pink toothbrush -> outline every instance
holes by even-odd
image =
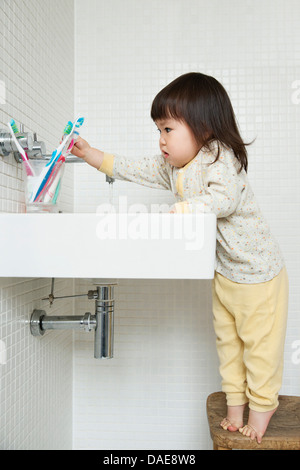
[[[13,119],[7,124],[10,130],[12,137],[19,152],[23,161],[25,168],[27,176],[35,176],[35,172],[30,164],[28,157],[25,151],[19,143],[15,135],[15,132],[18,133],[18,129],[17,128],[14,120]]]

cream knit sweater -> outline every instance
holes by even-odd
[[[231,150],[221,147],[219,159],[214,163],[218,144],[214,141],[210,151],[203,149],[183,168],[176,168],[170,165],[162,155],[153,157],[136,160],[105,153],[103,162],[99,170],[114,178],[133,182],[155,188],[171,190],[177,200],[175,207],[177,212],[214,212],[217,217],[217,224],[216,271],[232,281],[239,283],[257,283],[269,281],[277,275],[284,265],[280,248],[272,235],[268,224],[262,214],[256,201],[245,171],[238,172],[239,168],[239,163]]]

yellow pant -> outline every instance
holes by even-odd
[[[283,369],[283,361],[288,305],[288,279],[286,270],[284,267],[275,278],[268,282],[257,284],[242,284],[233,282],[216,272],[212,285],[213,299],[214,326],[217,339],[217,347],[220,363],[220,372],[222,379],[222,389],[226,394],[228,406],[240,405],[248,402],[251,409],[258,411],[269,411],[275,409],[278,405],[278,393],[281,386]]]

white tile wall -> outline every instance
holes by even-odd
[[[75,336],[74,399],[74,449],[195,449],[209,447],[205,401],[209,393],[219,388],[218,364],[212,334],[212,322],[209,281],[197,281],[121,280],[116,290],[115,313],[115,337],[114,358],[110,360],[93,360],[93,336],[79,334]],[[77,307],[80,311],[94,311],[93,302],[80,300]],[[78,280],[77,287],[78,293],[87,291],[89,284]]]
[[[73,304],[65,301],[57,301],[50,310],[48,302],[40,300],[50,293],[50,279],[28,279],[0,278],[0,299],[1,341],[6,353],[0,364],[0,380],[1,384],[0,395],[0,450],[45,450],[70,449],[72,445],[72,373],[73,339],[72,333],[61,331],[48,333],[39,339],[30,335],[28,322],[32,311],[36,308],[44,309],[48,314],[61,315],[71,315],[73,311]],[[56,295],[64,295],[67,291],[71,293],[72,281],[68,280],[61,280],[56,286]]]
[[[25,279],[1,278],[0,283],[0,450],[15,449],[29,450],[50,449],[70,449],[72,445],[72,359],[73,353],[72,334],[68,332],[55,332],[38,340],[30,335],[28,321],[34,308],[44,308],[47,313],[73,314],[72,303],[61,301],[50,309],[41,299],[50,293],[50,279]],[[48,152],[52,151],[58,143],[65,124],[73,116],[74,90],[74,4],[72,0],[0,0],[0,84],[5,91],[0,100],[0,129],[12,118],[23,123],[28,131],[36,131],[39,139],[45,141]],[[0,212],[24,212],[24,191],[21,166],[11,157],[0,158]],[[65,174],[60,207],[63,211],[73,211],[73,169],[69,166]],[[64,279],[56,282],[56,293],[73,293],[73,280]]]
[[[83,135],[92,144],[102,149],[136,158],[156,153],[158,149],[157,133],[149,115],[152,98],[161,88],[178,75],[190,71],[199,71],[213,75],[223,83],[230,95],[245,139],[257,139],[249,150],[249,175],[261,206],[281,244],[286,260],[291,283],[290,310],[285,353],[285,372],[282,393],[300,395],[300,366],[296,346],[300,339],[299,306],[300,225],[298,216],[299,196],[300,48],[299,18],[300,6],[298,0],[248,0],[242,2],[238,0],[124,0],[76,0],[76,68],[75,73],[76,107],[87,119]],[[205,449],[211,446],[205,413],[205,400],[208,393],[220,387],[214,347],[215,338],[211,326],[210,292],[208,284],[192,281],[134,281],[124,280],[119,282],[116,316],[116,358],[108,362],[96,361],[92,358],[92,337],[77,337],[75,345],[74,402],[74,449]],[[108,190],[104,176],[82,164],[75,168],[75,212],[94,212],[99,204],[108,201]],[[167,193],[117,181],[114,185],[115,204],[120,195],[127,195],[129,204],[134,202],[153,203],[172,202],[173,198]],[[78,280],[76,290],[83,286]]]

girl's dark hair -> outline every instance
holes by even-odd
[[[201,73],[191,72],[183,75],[174,80],[159,92],[153,101],[151,111],[151,118],[155,121],[163,119],[172,118],[183,121],[190,127],[199,146],[209,148],[209,144],[215,140],[228,148],[232,149],[240,164],[240,171],[243,169],[247,172],[248,163],[246,145],[250,145],[244,143],[240,135],[232,105],[229,97],[223,86],[213,77]],[[218,152],[215,161],[219,160],[220,148],[218,144]]]

